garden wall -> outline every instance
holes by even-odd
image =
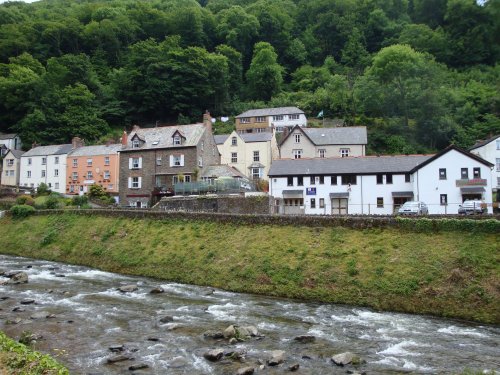
[[[237,196],[221,196],[211,197],[207,196],[191,197],[174,197],[164,198],[156,205],[154,209],[162,211],[175,211],[198,212],[223,213],[242,214],[269,214],[270,197],[262,195],[261,196],[253,196],[249,197]]]

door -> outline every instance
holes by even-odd
[[[400,207],[406,202],[411,200],[411,198],[407,197],[394,197],[393,200],[393,212],[396,213],[397,213]]]
[[[142,203],[139,201],[136,202],[136,207],[138,208],[142,208]]]
[[[344,198],[332,198],[331,202],[332,204],[332,214],[335,215],[344,215],[348,214],[348,199]]]

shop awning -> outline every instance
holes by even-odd
[[[283,190],[283,198],[303,198],[303,190]]]
[[[349,198],[349,192],[340,192],[338,193],[330,193],[329,195],[332,200],[332,198],[334,199],[345,198]]]
[[[476,186],[464,186],[460,188],[462,194],[479,194],[485,192],[485,188],[484,187]]]
[[[395,197],[400,198],[398,197],[405,198],[413,198],[414,195],[412,191],[402,191],[398,192],[392,192],[392,197]]]

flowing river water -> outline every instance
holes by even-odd
[[[136,374],[236,374],[241,367],[254,366],[257,374],[283,374],[292,364],[299,364],[298,374],[340,374],[362,372],[369,374],[424,373],[461,373],[464,369],[500,371],[500,328],[425,316],[372,311],[368,309],[341,305],[310,303],[230,292],[104,272],[84,267],[31,259],[0,255],[0,271],[21,270],[29,274],[28,284],[0,285],[0,329],[16,339],[25,331],[44,336],[36,342],[35,349],[51,354],[70,369],[71,374],[130,374],[129,365],[146,363],[149,368],[132,372]],[[204,337],[205,331],[222,331],[231,324],[256,326],[261,335],[230,345],[227,340]],[[238,352],[244,356],[244,361],[232,359],[228,356],[215,363],[207,361],[203,356],[206,351],[215,348]],[[340,367],[332,363],[331,356],[347,350],[361,357],[361,365]],[[276,367],[266,366],[266,360],[274,349],[286,351],[286,362]],[[124,352],[135,359],[108,364],[107,359],[117,355],[108,348],[124,345]],[[136,284],[139,290],[122,294],[117,287]],[[306,343],[293,340],[300,335],[315,336],[315,341]],[[165,293],[150,294],[151,289],[160,285]],[[160,318],[171,316],[174,320],[162,323]],[[32,298],[34,303],[20,304]]]

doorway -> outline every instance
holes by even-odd
[[[331,199],[332,209],[332,215],[344,215],[348,214],[348,199],[344,198],[333,198]]]

